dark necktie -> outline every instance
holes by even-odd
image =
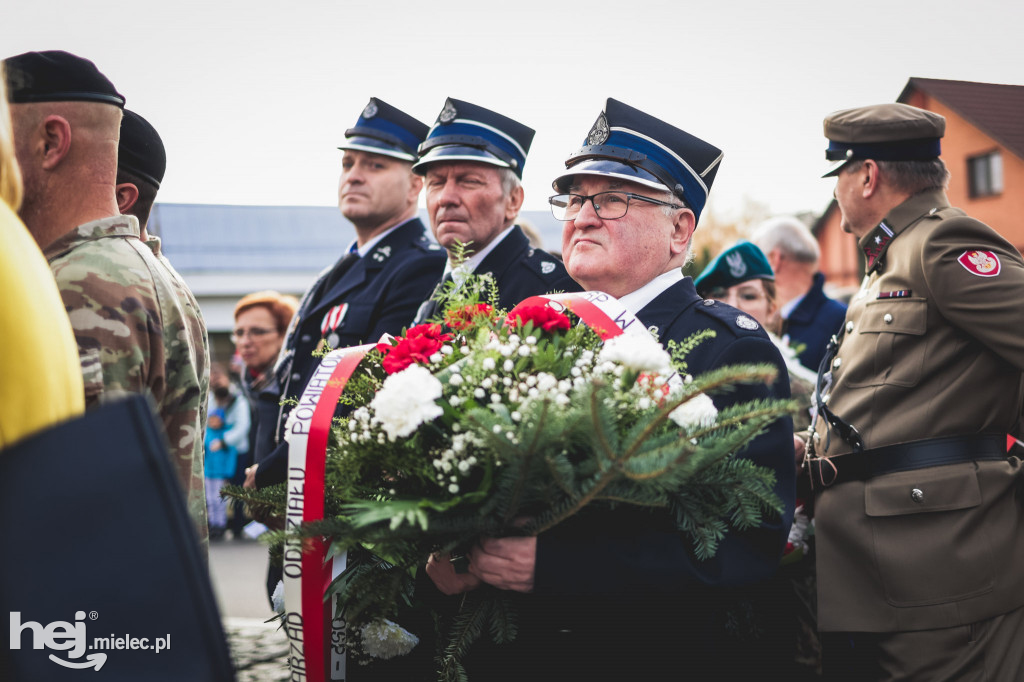
[[[444,301],[440,300],[441,294],[453,280],[452,272],[448,272],[435,288],[429,299],[423,302],[419,308],[413,324],[415,325],[422,324],[437,314],[442,308]]]

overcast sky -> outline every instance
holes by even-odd
[[[610,95],[703,138],[726,151],[711,197],[711,208],[722,217],[739,210],[747,199],[766,205],[772,214],[825,208],[834,183],[818,178],[825,167],[821,118],[836,109],[895,100],[911,76],[1024,85],[1024,3],[989,0],[805,2],[645,0],[564,2],[558,0],[338,1],[225,0],[114,3],[106,0],[15,1],[6,3],[0,23],[0,45],[7,56],[30,50],[64,49],[93,60],[127,98],[128,106],[154,123],[167,147],[168,164],[160,202],[289,205],[335,205],[340,153],[335,148],[371,96],[376,96],[431,125],[448,95],[496,110],[538,130],[524,172],[527,209],[544,209],[552,180],[582,141]]]

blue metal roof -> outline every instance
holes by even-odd
[[[149,231],[161,238],[163,252],[182,275],[207,273],[247,272],[251,273],[304,272],[316,273],[334,261],[355,238],[354,228],[335,207],[296,207],[183,204],[155,204],[148,225]],[[562,225],[546,211],[524,211],[521,216],[537,228],[547,250],[560,250]],[[429,225],[425,210],[420,210],[420,218]]]

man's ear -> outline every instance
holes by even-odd
[[[670,245],[672,255],[675,256],[685,252],[691,239],[696,226],[696,218],[693,212],[689,209],[681,209],[676,211],[672,218],[672,231]]]
[[[119,211],[122,215],[127,214],[137,201],[139,197],[139,190],[133,183],[122,183],[115,186],[115,193]]]
[[[864,161],[860,171],[859,181],[861,186],[862,196],[865,198],[869,198],[879,191],[880,185],[880,169],[878,165],[874,160],[869,159]]]
[[[524,200],[524,188],[520,185],[516,185],[511,191],[506,203],[505,217],[506,221],[513,221],[518,215]]]
[[[68,121],[63,116],[51,115],[46,117],[41,126],[42,144],[42,169],[47,170],[52,170],[56,168],[69,152],[71,144],[71,127]]]
[[[412,203],[417,203],[419,195],[423,187],[423,177],[410,171],[411,179],[410,183],[409,198]]]

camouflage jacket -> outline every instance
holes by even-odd
[[[61,236],[43,251],[53,272],[75,334],[81,360],[87,408],[124,392],[150,394],[169,440],[172,459],[186,497],[187,506],[205,545],[207,534],[203,465],[204,395],[208,382],[206,350],[195,342],[206,338],[197,310],[184,306],[176,285],[152,251],[141,241],[137,219],[132,216],[117,216],[87,223]]]

